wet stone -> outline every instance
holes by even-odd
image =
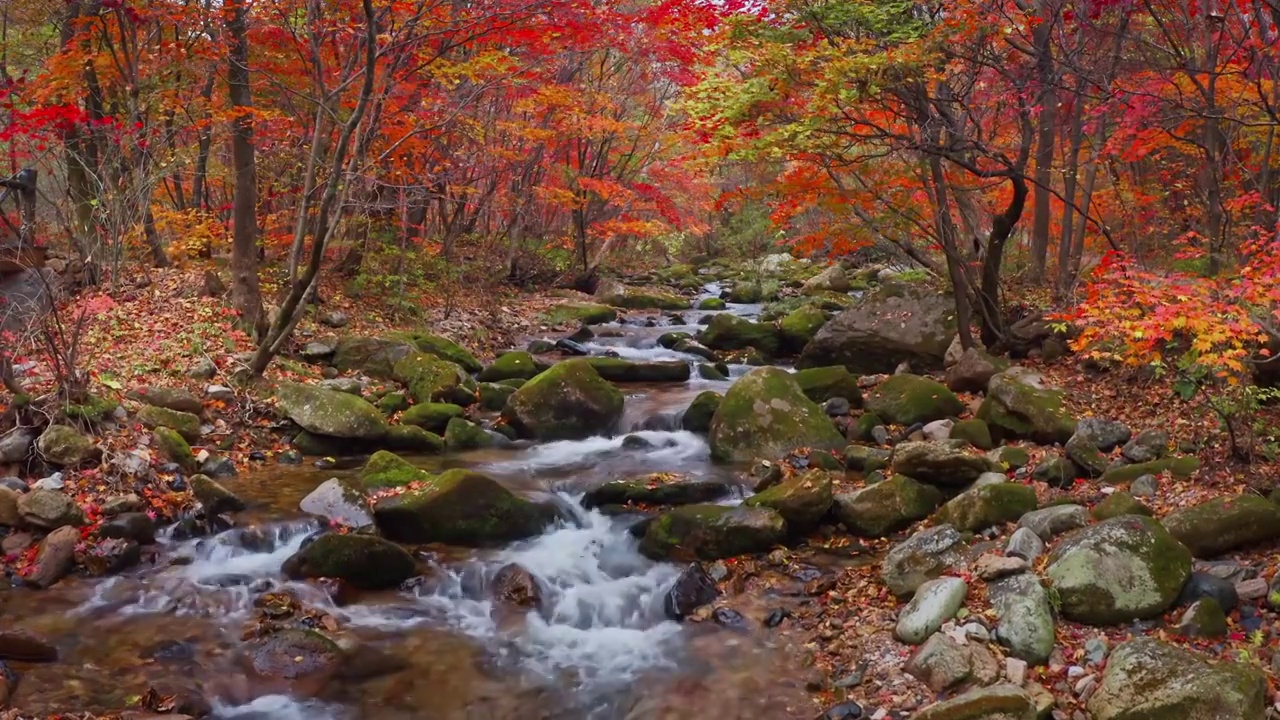
[[[851,701],[846,701],[833,706],[827,709],[822,715],[821,720],[858,720],[864,717],[864,712],[862,708],[858,703]]]
[[[739,630],[745,630],[747,626],[746,620],[743,615],[739,612],[730,608],[721,607],[715,609],[712,613],[712,619],[715,624],[728,629]]]
[[[1239,600],[1234,583],[1202,571],[1193,571],[1181,591],[1175,603],[1180,606],[1185,605],[1190,605],[1204,598],[1211,598],[1216,601],[1221,609],[1228,612],[1238,606]]]
[[[664,609],[667,616],[675,620],[682,620],[693,613],[697,608],[715,601],[720,594],[715,582],[703,569],[699,563],[691,563],[681,574],[667,594],[664,600]]]

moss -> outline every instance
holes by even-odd
[[[160,427],[171,428],[189,442],[196,442],[200,436],[200,419],[195,415],[188,413],[148,405],[141,408],[137,414],[138,419],[146,428],[153,429]]]
[[[705,433],[709,431],[712,419],[724,397],[713,391],[704,391],[696,396],[681,418],[681,427],[689,432]]]
[[[96,422],[102,421],[119,407],[119,403],[112,399],[89,395],[82,404],[68,404],[63,407],[63,415],[69,419]]]
[[[707,311],[725,310],[727,304],[723,299],[716,297],[708,297],[700,301],[697,306],[697,309]]]
[[[890,451],[884,449],[859,445],[850,445],[844,449],[843,455],[845,466],[850,470],[857,472],[872,472],[885,469],[889,467],[892,455]]]
[[[989,392],[978,410],[977,417],[987,422],[995,439],[1024,438],[1045,444],[1065,444],[1075,433],[1076,421],[1063,405],[1063,394],[1060,390],[1033,387],[1022,374],[1014,373],[1014,369],[996,374],[989,383]]]
[[[779,323],[783,351],[793,354],[798,354],[813,338],[826,323],[828,319],[827,313],[812,305],[805,305],[785,316]]]
[[[400,542],[419,543],[440,542],[468,546],[483,546],[523,539],[540,533],[554,517],[554,510],[518,497],[489,477],[470,470],[454,469],[426,478],[420,487],[401,494],[379,499],[374,507],[375,522],[386,537]]]
[[[456,364],[468,372],[479,372],[482,366],[472,353],[454,341],[436,334],[420,331],[412,332],[398,332],[388,333],[385,337],[394,341],[402,341],[408,343],[420,352],[426,353]]]
[[[886,424],[879,416],[872,412],[864,412],[856,421],[854,437],[852,439],[862,442],[870,442],[874,440],[872,431],[877,427]]]
[[[515,392],[516,388],[507,385],[496,383],[480,383],[478,387],[481,408],[486,410],[499,411],[504,407],[508,398]]]
[[[479,382],[493,382],[515,378],[529,379],[537,375],[540,371],[536,361],[530,353],[522,351],[515,351],[505,353],[497,358],[491,365],[483,369],[478,376]]]
[[[388,432],[383,442],[388,448],[399,451],[428,454],[437,454],[443,452],[445,448],[445,441],[437,434],[413,425],[394,425],[388,428]]]
[[[1006,469],[1019,469],[1025,467],[1030,464],[1030,455],[1028,451],[1022,447],[1010,446],[1003,446],[988,453],[988,457],[1001,466]]]
[[[378,399],[376,406],[384,415],[390,416],[403,411],[410,407],[409,401],[405,394],[400,392],[390,392]]]
[[[372,535],[327,533],[318,537],[285,562],[283,568],[287,575],[297,578],[317,578],[322,577],[339,578],[360,589],[375,590],[395,587],[415,573],[416,564],[411,554],[396,544]]]
[[[787,527],[792,533],[803,533],[815,527],[826,515],[832,504],[833,474],[822,470],[810,470],[803,474],[796,474],[747,499],[744,504],[749,507],[764,507],[773,509],[786,521]]]
[[[928,422],[958,415],[964,411],[965,405],[955,394],[940,383],[928,378],[910,374],[900,374],[889,377],[866,396],[865,406],[890,423],[905,425]]]
[[[489,446],[493,444],[493,438],[482,428],[460,417],[449,419],[444,436],[445,445],[452,451],[460,451],[480,448]]]
[[[758,457],[777,458],[798,447],[832,451],[842,449],[845,444],[844,438],[824,412],[803,394],[790,373],[774,367],[764,367],[752,371],[738,380],[729,390],[713,418],[709,433],[712,456],[717,461],[748,461]]]
[[[156,427],[153,434],[155,444],[165,458],[181,467],[188,472],[194,472],[198,467],[198,463],[190,446],[178,432],[166,427]]]
[[[943,493],[934,486],[921,483],[903,475],[894,476],[849,494],[835,496],[833,514],[853,534],[865,537],[883,537],[906,528],[916,521],[928,517],[943,501]]]
[[[952,428],[950,439],[964,440],[974,447],[982,450],[989,451],[993,449],[994,445],[989,428],[985,422],[976,418],[956,421]]]
[[[584,496],[582,502],[585,507],[592,508],[610,505],[681,505],[706,502],[715,500],[729,493],[729,486],[722,482],[708,481],[693,481],[682,475],[671,473],[656,473],[648,475],[608,482],[589,491]]]
[[[449,422],[452,418],[462,416],[465,411],[461,406],[449,403],[422,403],[411,407],[402,413],[400,420],[400,424],[417,426],[438,434],[443,433]]]
[[[738,282],[731,287],[727,294],[728,302],[739,304],[751,304],[761,302],[764,296],[763,288],[761,284],[752,282]]]
[[[800,296],[783,299],[766,305],[762,310],[759,317],[762,322],[771,322],[779,320],[802,308],[814,308],[829,313],[838,312],[855,304],[856,300],[847,294],[832,292],[825,292],[815,296]]]
[[[1168,470],[1176,477],[1184,478],[1190,476],[1199,468],[1200,462],[1198,458],[1193,456],[1164,458],[1147,462],[1111,467],[1104,472],[1101,479],[1105,483],[1115,485],[1122,485],[1131,483],[1141,476],[1149,474],[1158,475]]]
[[[629,287],[618,284],[615,291],[599,298],[604,302],[615,307],[636,310],[652,309],[661,310],[680,310],[690,308],[690,303],[687,299],[669,291],[653,288],[645,288]]]
[[[681,331],[670,331],[660,335],[657,342],[659,346],[669,349],[673,349],[680,341],[693,338],[690,333]]]
[[[1124,515],[1141,515],[1150,517],[1154,515],[1152,510],[1127,492],[1123,491],[1115,491],[1091,509],[1091,516],[1096,520],[1105,520]]]
[[[1017,521],[1023,515],[1037,508],[1036,494],[1034,488],[1013,482],[1006,482],[980,486],[962,493],[944,505],[936,517],[937,522],[952,525],[963,532],[976,531],[1004,523]]]
[[[593,367],[603,379],[613,382],[685,382],[690,378],[691,372],[689,364],[681,360],[637,362],[621,358],[601,357],[593,357],[583,359]]]
[[[618,319],[617,311],[613,308],[606,305],[591,303],[565,303],[552,307],[541,316],[542,321],[551,325],[574,324],[593,325],[614,322]]]
[[[429,479],[430,475],[392,452],[378,451],[370,457],[358,475],[359,484],[366,489],[406,486],[414,482],[422,482]]]
[[[641,552],[650,558],[659,559],[692,555],[705,560],[712,560],[768,550],[786,536],[786,523],[778,513],[766,508],[738,507],[700,504],[683,506],[663,514],[648,524],[640,545]]]
[[[698,334],[697,339],[702,345],[715,350],[738,350],[752,348],[769,356],[777,355],[781,346],[780,330],[771,324],[758,323],[726,313],[714,315],[710,323]]]
[[[836,397],[848,399],[853,406],[860,406],[863,400],[857,377],[852,374],[843,366],[829,366],[800,370],[794,373],[794,379],[806,396],[817,404]]]
[[[496,384],[518,389],[522,387],[527,381],[525,378],[512,378],[499,381]]]
[[[1280,508],[1265,498],[1250,494],[1215,498],[1191,507],[1182,508],[1171,513],[1163,519],[1164,526],[1197,557],[1213,557],[1240,547],[1270,542],[1280,536]]]
[[[408,389],[410,397],[417,403],[447,402],[465,406],[475,403],[475,382],[460,366],[427,353],[415,353],[406,356],[397,362],[393,369],[394,378]]]
[[[515,427],[522,436],[546,441],[583,438],[608,432],[621,417],[624,401],[622,393],[598,374],[591,364],[583,360],[572,360],[559,363],[528,381],[510,396],[502,412],[503,420]]]

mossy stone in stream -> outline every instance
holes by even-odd
[[[826,323],[828,319],[828,314],[814,305],[804,305],[785,316],[779,323],[783,350],[790,354],[799,354],[803,349]]]
[[[515,378],[529,379],[537,375],[540,371],[536,361],[530,353],[523,351],[514,351],[505,353],[494,360],[492,364],[482,370],[478,376],[479,382],[493,382]]]
[[[908,425],[953,417],[963,412],[966,406],[956,395],[944,385],[929,378],[905,373],[889,377],[866,396],[865,403],[866,407],[888,422],[895,424]]]
[[[863,398],[858,383],[858,379],[843,366],[830,366],[800,370],[794,373],[794,379],[806,397],[818,404],[835,397],[847,399],[855,407],[863,405]]]
[[[681,427],[685,430],[698,433],[707,433],[710,428],[712,419],[724,397],[717,392],[708,390],[699,393],[685,411],[681,419]]]
[[[843,454],[844,465],[847,469],[857,472],[872,472],[888,468],[890,464],[892,453],[886,449],[855,444],[846,447]]]
[[[833,490],[833,474],[823,470],[810,470],[802,474],[794,474],[769,488],[747,499],[744,504],[749,507],[764,507],[773,509],[785,520],[789,530],[794,533],[802,533],[812,529],[825,517],[832,504]]]
[[[710,297],[702,299],[698,304],[697,310],[711,311],[724,310],[727,304],[723,299],[716,297]]]
[[[461,417],[456,417],[449,420],[444,436],[445,445],[451,451],[462,451],[487,447],[493,444],[493,438],[481,427]]]
[[[166,427],[157,427],[153,432],[154,443],[163,457],[176,464],[188,472],[194,471],[198,466],[195,456],[189,444],[178,432]]]
[[[418,426],[437,434],[443,433],[450,420],[456,417],[461,417],[465,411],[463,407],[450,403],[432,403],[428,402],[415,405],[403,412],[399,420],[401,424]]]
[[[706,502],[725,496],[730,492],[730,488],[725,482],[692,480],[686,476],[674,473],[655,473],[633,478],[611,481],[585,492],[582,502],[586,508],[595,508],[603,506],[636,504],[643,505],[682,505]]]
[[[834,495],[832,513],[853,534],[866,537],[883,537],[906,528],[914,522],[928,517],[943,501],[943,493],[934,486],[921,483],[903,475],[895,475],[890,478],[850,493]]]
[[[577,439],[608,433],[622,416],[624,400],[622,393],[598,374],[591,364],[583,360],[572,360],[559,363],[528,381],[510,396],[502,412],[502,419],[514,427],[521,436],[546,441]]]
[[[712,560],[747,554],[767,551],[786,537],[786,521],[775,511],[770,508],[697,504],[683,506],[664,513],[647,524],[640,546],[641,553],[652,559],[661,560],[692,556],[707,560]]]
[[[613,308],[606,305],[591,303],[562,303],[547,310],[541,317],[542,321],[552,325],[571,324],[593,325],[614,322],[618,319],[618,312]]]
[[[399,487],[428,479],[430,475],[392,452],[383,450],[373,453],[359,473],[358,480],[361,487],[368,489]]]
[[[670,331],[660,335],[657,342],[659,346],[668,349],[673,349],[680,341],[685,340],[692,339],[693,336],[689,333],[681,331]]]
[[[768,356],[777,356],[781,346],[780,332],[775,325],[764,323],[758,323],[727,313],[714,315],[710,322],[697,336],[698,343],[714,350],[728,351],[752,348]]]
[[[1038,505],[1035,490],[1028,486],[1013,482],[1002,482],[973,488],[964,492],[947,502],[936,515],[937,522],[951,525],[963,532],[975,532],[996,525],[1016,521],[1026,513],[1037,509]]]
[[[853,434],[852,440],[863,442],[870,442],[874,440],[873,432],[874,428],[885,425],[883,421],[879,416],[872,412],[865,412],[858,417],[852,430]]]
[[[408,389],[410,397],[417,403],[444,402],[465,406],[475,403],[476,383],[459,365],[426,353],[414,353],[403,358],[396,363],[393,369],[394,378]]]
[[[382,442],[389,449],[399,451],[424,454],[437,454],[443,452],[445,448],[445,440],[439,435],[417,426],[411,425],[393,425],[388,428],[388,432]]]
[[[384,536],[397,542],[414,543],[438,542],[466,546],[486,546],[528,538],[540,534],[555,517],[554,508],[520,498],[488,476],[470,470],[454,469],[424,479],[420,487],[376,500],[373,508],[375,523]]]
[[[804,395],[790,373],[775,367],[763,367],[751,371],[738,380],[728,391],[713,417],[709,433],[712,457],[720,462],[749,461],[758,457],[777,458],[798,447],[831,451],[842,449],[845,443],[844,438],[820,407]]]
[[[995,447],[989,428],[985,422],[975,418],[955,421],[949,438],[959,440],[964,440],[977,449],[989,451]]]
[[[582,360],[591,365],[602,378],[611,382],[685,382],[691,377],[690,365],[682,360],[658,361],[634,361],[621,358],[601,357],[591,357]]]
[[[727,375],[719,368],[713,365],[706,363],[700,363],[697,369],[699,378],[706,380],[719,381],[724,381],[729,379]]]
[[[1106,520],[1125,515],[1141,515],[1150,517],[1154,515],[1152,510],[1127,492],[1123,491],[1116,491],[1109,495],[1103,500],[1093,507],[1090,513],[1095,520]]]
[[[199,501],[206,512],[215,515],[224,513],[241,511],[246,507],[245,503],[234,494],[218,483],[202,473],[190,477],[188,483],[193,496]]]
[[[366,440],[378,440],[387,433],[388,424],[382,413],[360,397],[345,393],[313,386],[294,383],[281,383],[277,389],[277,401],[283,413],[301,427],[311,433],[331,437]]]
[[[493,411],[500,411],[505,405],[508,398],[515,392],[516,388],[508,385],[497,383],[480,383],[478,387],[481,407],[486,410]]]
[[[282,569],[287,576],[297,579],[326,577],[341,579],[360,589],[376,590],[396,587],[415,573],[416,564],[412,556],[397,544],[373,535],[327,533],[313,540],[284,562]]]

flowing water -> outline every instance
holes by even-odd
[[[284,578],[280,566],[320,525],[297,510],[300,499],[335,472],[305,467],[267,467],[228,484],[252,506],[236,517],[238,527],[209,538],[180,540],[162,532],[156,555],[142,567],[111,579],[68,578],[49,591],[10,591],[3,614],[56,641],[62,658],[57,663],[27,666],[12,705],[39,716],[75,709],[118,709],[150,688],[199,688],[218,718],[324,719],[331,718],[779,718],[811,716],[797,668],[776,633],[764,630],[747,606],[747,630],[722,629],[710,623],[676,624],[663,615],[663,598],[683,568],[676,564],[652,562],[639,554],[626,517],[611,518],[580,507],[581,492],[608,480],[660,470],[734,482],[736,469],[712,465],[704,439],[678,429],[680,414],[697,393],[710,388],[723,391],[730,383],[696,379],[684,383],[628,386],[625,416],[613,434],[582,440],[496,448],[420,461],[427,468],[470,466],[531,497],[556,499],[567,517],[536,538],[491,551],[444,550],[428,559],[432,571],[409,591],[361,594],[357,602],[337,607],[321,587]],[[241,671],[241,634],[254,618],[255,597],[281,590],[338,620],[338,636],[366,678],[332,681],[311,698],[258,685]],[[654,313],[603,328],[588,349],[635,359],[700,359],[658,347],[658,335],[674,330],[697,331],[698,311],[686,311],[681,326]],[[540,609],[522,615],[491,602],[489,584],[497,569],[513,561],[532,572],[544,590]],[[753,317],[759,306],[730,306],[731,312]],[[394,661],[386,672],[372,670],[389,657]]]

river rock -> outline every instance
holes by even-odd
[[[892,593],[900,597],[909,597],[924,583],[940,576],[947,571],[963,568],[966,563],[968,548],[957,529],[949,525],[938,525],[918,532],[892,548],[883,559],[880,576]]]
[[[768,357],[776,356],[782,347],[781,334],[778,328],[771,324],[759,323],[728,313],[721,313],[712,317],[711,322],[699,332],[696,338],[699,343],[711,349],[719,351],[729,351],[753,348]]]
[[[1110,459],[1104,454],[1088,438],[1077,431],[1067,442],[1064,447],[1065,455],[1088,477],[1095,478],[1100,477],[1105,473],[1110,464]]]
[[[318,486],[300,501],[300,509],[309,514],[324,518],[331,523],[356,528],[364,527],[373,524],[371,508],[365,495],[358,489],[346,482],[337,478],[331,478]]]
[[[19,463],[25,460],[36,440],[36,434],[28,428],[15,428],[0,437],[0,465],[13,464]]]
[[[586,492],[582,500],[583,507],[591,508],[612,505],[681,505],[713,501],[728,494],[732,488],[722,481],[698,481],[676,473],[653,473],[648,475],[607,482]]]
[[[420,480],[420,486],[401,494],[382,497],[375,502],[373,511],[375,524],[386,537],[397,542],[412,543],[438,542],[466,546],[481,546],[520,540],[539,534],[554,520],[555,511],[549,506],[528,501],[516,495],[488,476],[466,469],[452,469],[437,475],[428,475]]]
[[[1031,474],[1032,479],[1045,483],[1058,488],[1070,488],[1076,479],[1085,474],[1073,461],[1055,452],[1049,452],[1044,455],[1037,464]]]
[[[985,391],[991,379],[995,374],[1008,368],[1009,364],[1007,360],[994,357],[982,349],[975,347],[964,351],[957,357],[956,362],[947,368],[945,376],[945,386],[954,391],[976,393]]]
[[[984,485],[967,490],[944,504],[936,518],[937,522],[950,524],[963,532],[970,532],[1017,520],[1038,505],[1034,488],[1019,483],[1002,482],[997,484]]]
[[[454,452],[476,449],[490,446],[494,444],[494,439],[489,433],[479,426],[461,417],[455,417],[448,422],[444,436],[445,447]]]
[[[511,351],[497,357],[492,364],[482,370],[477,379],[481,382],[495,382],[518,378],[527,380],[536,376],[541,371],[538,364],[529,352],[521,351]]]
[[[709,432],[712,419],[724,397],[716,392],[708,390],[702,392],[697,395],[681,417],[681,428],[690,432],[705,433]]]
[[[796,371],[793,376],[804,395],[818,404],[836,398],[847,400],[852,405],[861,406],[863,400],[861,391],[858,385],[858,378],[842,366],[832,366],[813,368]]]
[[[244,502],[233,493],[206,475],[193,475],[188,481],[192,493],[201,504],[207,513],[216,515],[244,510],[246,506]]]
[[[989,452],[995,447],[988,427],[984,421],[975,418],[956,421],[952,424],[949,435],[950,439],[967,441],[972,447]]]
[[[1060,534],[1083,527],[1089,523],[1089,513],[1085,508],[1079,505],[1070,504],[1066,505],[1056,505],[1028,512],[1021,517],[1018,523],[1019,528],[1026,528],[1035,533],[1041,540],[1048,541]]]
[[[430,475],[392,452],[386,451],[378,451],[369,457],[356,478],[360,487],[366,490],[404,486],[410,483],[429,480]]]
[[[892,466],[893,471],[926,483],[948,487],[962,487],[970,484],[985,472],[996,469],[985,456],[969,453],[964,443],[954,441],[936,442],[903,442],[895,448]]]
[[[362,396],[365,388],[363,383],[357,378],[345,377],[347,378],[330,378],[321,380],[314,385],[321,388],[358,396]]]
[[[611,382],[686,382],[691,376],[690,364],[682,360],[652,361],[634,361],[621,358],[601,357],[591,357],[584,360],[593,367],[602,378]]]
[[[828,313],[818,307],[811,305],[803,305],[784,316],[778,323],[781,339],[782,350],[788,354],[799,354],[828,321]]]
[[[1213,598],[1223,610],[1228,612],[1235,609],[1239,603],[1239,597],[1233,582],[1206,572],[1193,571],[1182,589],[1175,603],[1179,605],[1189,605],[1203,598]]]
[[[1108,453],[1128,442],[1132,436],[1132,430],[1123,422],[1093,417],[1081,418],[1077,424],[1076,435],[1098,448],[1101,452]]]
[[[900,614],[894,632],[895,637],[900,641],[911,644],[920,644],[941,628],[943,624],[953,618],[963,605],[968,592],[968,585],[958,577],[943,577],[921,584],[910,601]]]
[[[261,680],[271,682],[273,689],[286,690],[303,697],[314,695],[327,686],[330,679],[340,671],[344,656],[341,646],[316,631],[297,629],[285,629],[250,642],[246,648],[245,663],[252,674]]]
[[[864,406],[888,423],[908,426],[958,416],[966,407],[953,392],[940,383],[928,378],[906,373],[890,376],[865,397]]]
[[[67,468],[72,468],[98,458],[101,452],[93,439],[66,425],[50,425],[41,434],[35,443],[35,447],[40,456],[50,463]]]
[[[1162,459],[1168,454],[1170,438],[1166,431],[1158,429],[1152,429],[1141,432],[1123,445],[1122,452],[1123,457],[1130,462],[1135,464],[1151,462]]]
[[[1021,558],[1029,562],[1033,562],[1045,551],[1045,545],[1042,539],[1033,531],[1025,527],[1019,527],[1010,537],[1005,551],[1006,555]]]
[[[640,551],[649,558],[659,560],[691,555],[706,560],[712,560],[766,551],[784,539],[787,531],[786,522],[780,514],[770,508],[700,504],[683,506],[664,513],[648,524],[640,544]]]
[[[801,294],[808,296],[820,295],[826,292],[833,292],[844,293],[849,291],[851,286],[843,268],[838,264],[830,266],[804,282],[800,290]]]
[[[326,533],[305,545],[285,562],[282,568],[285,574],[296,579],[327,577],[340,579],[359,589],[374,590],[396,587],[415,573],[416,565],[412,556],[398,545],[373,535]]]
[[[481,383],[478,385],[479,401],[482,409],[490,411],[500,411],[505,405],[510,396],[518,389],[508,385],[497,383]]]
[[[1091,509],[1090,514],[1095,520],[1105,520],[1125,515],[1141,515],[1150,517],[1154,515],[1152,510],[1128,493],[1124,491],[1115,491],[1108,495]]]
[[[277,398],[281,411],[295,423],[311,433],[331,437],[366,440],[378,440],[386,435],[388,426],[385,418],[376,408],[361,398],[349,394],[296,383],[281,383],[277,390]]]
[[[499,569],[492,579],[493,595],[498,602],[514,607],[525,608],[536,608],[540,606],[542,598],[542,588],[536,577],[525,568],[516,563],[508,563]]]
[[[1042,376],[1025,368],[1013,367],[992,377],[988,387],[988,392],[976,416],[987,422],[996,439],[1023,438],[1045,444],[1066,443],[1076,431],[1076,420],[1063,405],[1063,394],[1061,390],[1049,387]]]
[[[92,576],[106,576],[120,572],[138,564],[141,558],[141,548],[136,541],[120,538],[105,538],[89,546],[82,552],[76,553],[75,560]]]
[[[912,715],[912,720],[1035,720],[1037,716],[1037,705],[1027,692],[1020,687],[1009,684],[1001,684],[969,691],[954,698],[930,705]]]
[[[125,539],[134,541],[142,545],[148,545],[155,543],[155,522],[148,514],[141,512],[125,512],[105,520],[99,526],[96,531],[97,537],[104,538]]]
[[[832,474],[823,470],[813,469],[801,474],[794,474],[769,488],[747,499],[744,504],[750,507],[764,507],[773,509],[781,515],[792,533],[803,533],[815,527],[826,515],[831,506],[833,481]]]
[[[645,309],[668,310],[682,310],[691,307],[688,300],[665,289],[634,287],[627,286],[614,279],[607,279],[600,282],[594,294],[595,298],[602,303],[619,308],[641,310]]]
[[[1260,496],[1249,494],[1215,498],[1194,506],[1178,509],[1163,518],[1164,527],[1196,557],[1212,557],[1237,548],[1268,542],[1280,537],[1280,506]]]
[[[1031,573],[1023,573],[1003,578],[988,584],[988,596],[996,612],[998,625],[996,637],[999,643],[1009,649],[1011,655],[1033,665],[1041,665],[1047,663],[1055,644],[1055,628],[1052,605],[1047,592],[1038,577]]]
[[[551,325],[595,325],[614,322],[618,319],[618,312],[613,308],[603,304],[589,303],[567,302],[553,306],[542,314],[542,320]]]
[[[392,339],[399,339],[409,343],[419,352],[426,353],[455,364],[462,368],[465,372],[472,373],[480,372],[483,367],[473,354],[461,345],[446,337],[436,334],[420,330],[411,332],[398,332],[389,334]]]
[[[18,503],[21,496],[19,492],[7,487],[0,487],[0,526],[13,528],[22,525],[22,520],[21,515],[18,507]]]
[[[405,386],[410,397],[417,403],[442,402],[468,406],[475,403],[478,388],[475,380],[459,365],[428,353],[412,353],[396,362],[392,373],[393,379]]]
[[[190,443],[198,442],[200,435],[200,420],[197,415],[155,406],[146,405],[139,410],[136,417],[141,424],[150,429],[163,428],[169,428],[178,433],[185,440]]]
[[[1228,631],[1227,619],[1222,607],[1212,597],[1204,597],[1194,602],[1183,614],[1178,623],[1178,633],[1185,637],[1207,638],[1222,637],[1226,635]]]
[[[846,447],[843,456],[844,465],[847,469],[857,472],[869,473],[888,468],[892,458],[892,453],[886,449],[854,444]]]
[[[905,360],[920,370],[941,369],[945,352],[956,330],[954,303],[951,298],[917,286],[889,282],[865,296],[855,305],[832,318],[805,348],[798,363],[799,368],[844,365],[854,373],[888,373]]]
[[[80,526],[86,523],[84,513],[72,498],[58,491],[42,489],[35,489],[17,498],[17,510],[24,524],[33,527],[46,530],[52,530],[65,526]]]
[[[0,631],[0,660],[34,663],[55,662],[58,658],[58,650],[52,643],[32,633],[22,629],[5,629]]]
[[[1087,708],[1095,720],[1147,720],[1151,718],[1201,718],[1217,720],[1257,720],[1265,715],[1267,702],[1267,680],[1260,669],[1247,663],[1231,662],[1215,662],[1196,652],[1175,647],[1150,637],[1140,637],[1116,647],[1108,659],[1100,686],[1088,701]]]
[[[883,537],[906,528],[916,521],[926,518],[942,503],[943,495],[936,487],[918,482],[912,478],[899,474],[879,483],[872,484],[859,490],[834,496],[832,513],[851,533],[866,537]]]
[[[203,403],[198,397],[188,390],[183,388],[152,386],[143,386],[135,389],[129,393],[129,397],[149,405],[194,415],[199,415],[203,413]]]
[[[159,452],[162,458],[166,459],[176,464],[186,472],[194,472],[198,466],[196,458],[189,444],[180,433],[170,428],[161,426],[154,429],[153,434],[153,444]]]
[[[622,393],[604,379],[583,358],[560,363],[531,379],[510,396],[502,412],[502,418],[514,427],[522,436],[544,441],[576,439],[607,433],[621,417],[624,399]]]
[[[779,458],[797,447],[806,447],[816,450],[835,450],[844,447],[844,439],[821,408],[803,394],[790,373],[775,367],[762,367],[751,371],[737,381],[728,391],[713,417],[709,434],[712,457],[719,461],[749,461],[757,457]]]
[[[1125,515],[1073,531],[1060,540],[1050,555],[1046,575],[1058,595],[1063,616],[1084,624],[1104,625],[1156,617],[1171,606],[1191,572],[1191,553],[1156,520],[1141,516]]]
[[[923,682],[934,692],[939,693],[962,683],[971,676],[971,661],[970,648],[945,633],[937,632],[930,636],[910,657],[904,666],[905,672]]]
[[[463,407],[452,403],[435,403],[430,402],[413,405],[402,413],[399,420],[400,424],[416,426],[436,434],[441,434],[445,431],[450,420],[463,415],[465,411]],[[505,393],[506,398],[515,390],[508,387],[509,392]]]
[[[700,563],[690,563],[677,579],[664,598],[664,609],[668,618],[680,621],[692,614],[698,608],[713,602],[720,596],[720,592],[713,578],[709,576]]]
[[[54,530],[41,541],[34,562],[25,577],[27,583],[38,588],[47,588],[55,584],[71,570],[74,563],[76,545],[81,539],[80,533],[75,527],[63,526]]]

